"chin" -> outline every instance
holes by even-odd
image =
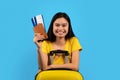
[[[59,38],[65,38],[65,36],[56,36]]]
[[[56,37],[61,38],[65,38],[66,35],[56,35]]]

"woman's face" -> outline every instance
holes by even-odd
[[[61,38],[64,37],[64,39],[68,32],[69,25],[66,19],[64,18],[58,18],[58,20],[57,18],[53,24],[53,32],[56,37],[57,39],[57,37]]]

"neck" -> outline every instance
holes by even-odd
[[[66,38],[56,38],[55,44],[60,45],[65,45],[66,40],[64,39]]]

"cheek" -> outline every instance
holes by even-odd
[[[56,30],[55,26],[54,28],[53,26],[53,32],[57,31]]]
[[[66,36],[69,32],[69,31],[68,29],[66,32]]]
[[[68,34],[68,32],[69,30],[68,27],[65,29]]]
[[[68,31],[66,31],[66,36],[68,33]]]
[[[56,32],[56,28],[53,27],[53,33],[55,36]]]
[[[53,26],[53,30],[56,30],[57,28],[54,24]]]

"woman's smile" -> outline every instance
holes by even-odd
[[[67,32],[64,30],[56,30],[56,34],[57,32],[60,36],[61,35],[65,33]]]

